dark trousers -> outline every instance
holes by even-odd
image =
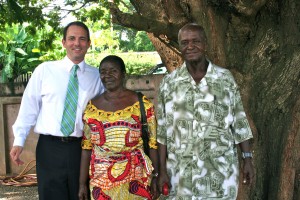
[[[51,136],[46,136],[41,134],[38,141],[36,149],[36,165],[38,186],[39,200],[78,200],[79,180],[80,161],[81,155],[81,139],[76,139],[72,141],[61,141],[59,138]]]

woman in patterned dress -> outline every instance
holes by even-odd
[[[111,55],[106,57],[101,61],[99,70],[101,79],[106,89],[104,93],[89,102],[83,115],[84,127],[83,133],[79,199],[83,200],[88,199],[119,199],[125,200],[144,199],[156,199],[158,196],[158,191],[156,183],[158,168],[156,136],[156,119],[154,113],[154,106],[144,95],[143,100],[148,124],[149,134],[149,156],[146,155],[143,146],[143,141],[141,135],[141,123],[140,106],[136,92],[125,88],[124,83],[126,71],[124,62],[120,57]]]

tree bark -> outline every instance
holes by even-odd
[[[215,63],[232,71],[240,88],[244,104],[254,135],[252,143],[256,173],[256,180],[250,187],[240,186],[238,200],[257,199],[300,200],[300,194],[300,69],[299,65],[300,55],[300,0],[257,0],[253,1],[245,0],[148,0],[130,0],[136,11],[132,14],[122,13],[114,2],[110,4],[113,22],[128,27],[146,31],[170,72],[182,64],[182,59],[178,50],[177,35],[179,29],[188,22],[197,22],[205,28],[207,34],[209,46],[208,57]]]

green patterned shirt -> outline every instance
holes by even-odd
[[[210,62],[206,74],[198,85],[187,70],[185,63],[180,68],[165,76],[160,85],[158,100],[157,114],[158,126],[157,138],[158,142],[167,146],[168,157],[167,162],[168,175],[170,176],[172,187],[168,199],[204,199],[208,200],[213,199],[236,199],[238,187],[238,162],[236,144],[252,138],[252,134],[243,107],[237,85],[230,71],[215,65]]]

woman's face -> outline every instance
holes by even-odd
[[[124,75],[124,74],[121,70],[119,65],[116,63],[107,61],[107,62],[102,63],[102,64],[100,67],[100,78],[104,85],[107,90],[112,91],[116,90],[122,87],[123,87]]]

